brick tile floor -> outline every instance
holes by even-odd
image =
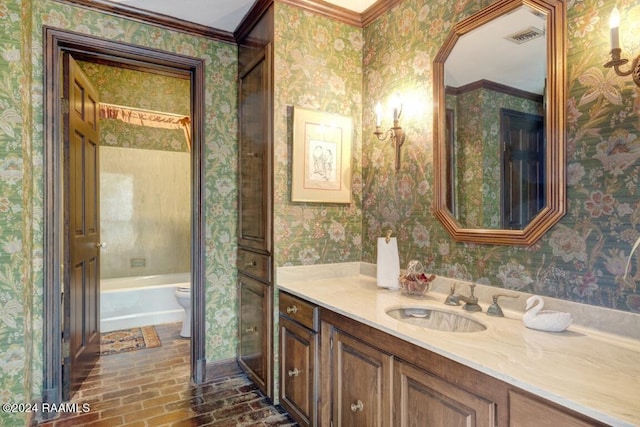
[[[264,426],[273,427],[296,426],[295,422],[279,407],[274,407],[269,401],[245,375],[236,375],[199,385],[191,384],[189,377],[189,340],[179,337],[180,324],[169,324],[156,327],[162,343],[161,347],[141,350],[125,353],[102,356],[70,403],[88,404],[90,410],[85,413],[63,413],[57,420],[41,423],[39,427],[103,426],[107,427],[126,426],[130,427],[193,426],[229,427],[234,426]]]

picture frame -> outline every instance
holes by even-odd
[[[296,202],[341,203],[350,203],[352,199],[351,187],[352,161],[351,156],[353,128],[352,119],[346,116],[294,107],[293,112],[292,182],[291,201]]]

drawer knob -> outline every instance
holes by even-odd
[[[296,368],[292,369],[294,370],[289,370],[288,372],[288,376],[291,377],[297,377],[300,373],[300,371]]]
[[[364,407],[363,402],[359,400],[355,401],[357,402],[351,404],[351,411],[355,413],[356,412],[362,412]]]
[[[257,266],[257,264],[256,260],[249,260],[245,262],[245,266],[248,267],[253,267]]]
[[[289,307],[288,306],[286,310],[288,314],[293,314],[297,313],[298,309],[299,308],[295,305],[293,305]]]
[[[243,331],[246,333],[252,333],[257,332],[258,329],[257,326],[253,326],[255,327],[247,328]]]

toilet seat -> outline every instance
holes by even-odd
[[[191,287],[189,286],[178,286],[177,291],[182,292],[189,292],[191,291]]]

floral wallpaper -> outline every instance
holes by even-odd
[[[28,166],[33,160],[31,150],[35,130],[27,124],[32,121],[33,114],[30,106],[34,84],[31,80],[32,65],[30,59],[32,48],[30,37],[32,29],[28,4],[21,1],[0,3],[0,213],[0,402],[28,402],[41,385],[42,371],[42,358],[37,346],[42,339],[41,303],[35,302],[41,300],[41,290],[32,285],[33,278],[38,276],[37,272],[41,267],[41,249],[36,248],[31,240],[43,231],[38,221],[31,188],[31,172]],[[1,412],[0,425],[24,425],[23,416]]]
[[[205,59],[205,102],[206,126],[204,135],[206,203],[206,331],[206,360],[213,361],[234,358],[236,353],[236,281],[235,262],[229,262],[236,254],[236,209],[237,49],[234,45],[172,31],[52,1],[8,0],[0,4],[0,46],[0,205],[0,358],[0,401],[27,402],[40,396],[42,383],[42,314],[43,278],[42,274],[44,209],[43,202],[43,56],[42,25],[50,26]],[[1,414],[0,425],[24,425],[25,414]]]
[[[362,30],[300,9],[276,2],[275,19],[274,67],[275,71],[274,127],[274,262],[276,266],[360,261],[362,248],[361,223],[362,213],[361,138],[362,44]],[[354,131],[352,146],[352,202],[347,204],[313,203],[291,203],[292,107],[297,107],[344,115],[352,118]]]
[[[640,138],[640,89],[628,78],[620,78],[602,65],[609,59],[608,20],[614,1],[567,1],[567,67],[568,93],[567,116],[568,212],[564,218],[533,246],[525,248],[455,243],[430,211],[433,192],[432,115],[428,105],[432,103],[431,63],[454,23],[486,6],[488,1],[431,2],[420,0],[406,0],[364,29],[364,129],[372,129],[376,95],[398,91],[416,102],[413,116],[404,118],[408,135],[405,143],[401,170],[395,174],[390,164],[391,150],[365,135],[363,145],[363,261],[375,262],[375,238],[390,226],[398,234],[402,266],[415,257],[425,262],[433,273],[528,292],[627,311],[640,311],[640,290],[635,286],[640,274],[634,267],[630,280],[623,283],[624,267],[632,245],[640,233]],[[622,17],[621,30],[624,52],[637,53],[640,49],[640,2],[636,0],[616,2]]]
[[[168,76],[114,67],[88,62],[79,62],[82,69],[99,92],[101,102],[136,108],[190,116],[190,80]],[[183,130],[161,129],[130,124],[118,120],[104,119],[100,123],[101,145],[145,149],[158,149],[166,151],[189,151]]]
[[[608,59],[608,19],[614,0],[567,0],[568,92],[567,114],[568,214],[537,243],[529,248],[455,243],[430,212],[433,190],[432,60],[453,24],[489,4],[490,0],[459,0],[454,2],[405,0],[362,30],[281,3],[275,2],[275,162],[274,169],[275,265],[313,264],[348,261],[375,262],[375,240],[389,227],[398,235],[402,266],[415,257],[437,274],[627,311],[640,311],[640,292],[635,285],[640,273],[635,267],[628,282],[621,281],[631,245],[640,233],[640,91],[629,78],[621,78],[601,65]],[[235,240],[236,218],[236,46],[175,32],[49,0],[10,0],[0,3],[0,216],[0,401],[27,401],[40,395],[42,372],[43,149],[42,24],[202,58],[206,61],[206,202],[207,360],[234,358],[236,345],[235,296]],[[353,203],[346,205],[290,203],[291,105],[351,116],[354,120],[353,153]],[[398,91],[404,98],[403,126],[408,134],[401,155],[401,170],[394,172],[392,144],[380,142],[373,136],[375,104]],[[640,52],[640,0],[619,0],[623,54]],[[24,425],[24,417],[2,415],[1,425]]]

